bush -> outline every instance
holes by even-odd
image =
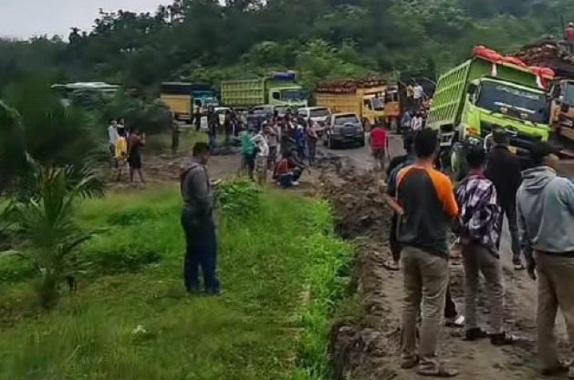
[[[261,190],[249,179],[239,178],[221,183],[217,189],[217,199],[224,216],[230,220],[238,219],[243,220],[252,216],[259,212],[261,208]]]
[[[34,275],[34,268],[31,262],[18,255],[12,254],[0,254],[0,282],[5,283],[11,283],[20,282],[28,279]]]
[[[135,272],[148,265],[159,262],[163,256],[156,250],[145,247],[137,241],[130,240],[120,241],[115,240],[113,246],[106,245],[99,247],[90,246],[82,257],[82,262],[80,265],[83,269],[91,273],[99,275],[106,275],[127,272]],[[120,234],[117,238],[121,238]]]

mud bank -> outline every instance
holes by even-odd
[[[332,325],[329,351],[335,380],[408,380],[417,378],[413,371],[404,371],[399,368],[400,348],[400,316],[402,300],[402,276],[400,272],[389,272],[383,268],[383,264],[390,255],[388,244],[390,210],[384,205],[383,196],[382,173],[358,172],[347,159],[328,157],[321,161],[320,192],[332,203],[336,220],[336,229],[340,236],[352,242],[356,248],[356,257],[352,273],[350,306],[354,311],[340,318]],[[535,337],[536,283],[530,280],[525,273],[513,271],[508,235],[505,234],[501,250],[506,291],[505,300],[505,329],[521,337],[521,342],[511,347],[500,348],[490,345],[488,341],[469,343],[462,341],[462,331],[442,328],[439,351],[440,356],[461,372],[458,378],[468,380],[478,380],[539,379],[535,349]],[[451,262],[450,275],[451,292],[460,312],[463,312],[464,279],[462,266]],[[479,303],[479,317],[483,326],[487,326],[489,312],[487,299],[482,291]],[[560,348],[566,352],[564,326],[561,322],[558,329],[560,337]]]
[[[393,321],[393,308],[383,290],[390,276],[381,265],[390,254],[387,244],[387,239],[389,232],[390,212],[384,204],[381,185],[382,174],[370,172],[357,173],[349,161],[334,158],[321,162],[322,174],[320,178],[322,186],[322,194],[331,201],[334,210],[336,231],[342,237],[353,242],[356,247],[356,258],[351,283],[355,305],[361,309],[354,317],[344,318],[335,322],[331,331],[331,343],[329,348],[335,379],[388,380],[396,377],[392,362],[398,351],[399,339],[396,321]]]

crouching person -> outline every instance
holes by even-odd
[[[475,146],[470,149],[467,156],[467,160],[470,170],[468,176],[459,184],[456,193],[460,211],[458,227],[458,233],[461,239],[463,261],[465,276],[465,298],[466,324],[465,340],[474,341],[489,337],[492,344],[498,346],[513,344],[516,338],[505,333],[503,329],[503,300],[504,294],[502,278],[502,266],[497,246],[501,230],[500,219],[501,209],[497,202],[497,195],[495,185],[485,177],[483,171],[486,160],[486,154],[482,146]],[[487,333],[478,326],[477,315],[477,303],[479,283],[479,273],[482,273],[486,281],[486,285],[490,307],[490,327],[491,331]]]
[[[273,177],[276,182],[280,186],[284,188],[288,188],[299,185],[298,181],[303,171],[304,166],[295,160],[291,151],[286,151],[283,155],[283,157],[280,161],[276,166]]]

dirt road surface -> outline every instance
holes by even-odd
[[[358,250],[357,260],[352,283],[356,284],[357,295],[362,312],[361,317],[344,319],[333,327],[331,352],[335,366],[337,379],[386,380],[407,380],[417,378],[414,372],[399,369],[400,344],[400,319],[402,303],[402,276],[400,272],[395,273],[386,271],[382,265],[390,254],[387,242],[390,215],[381,196],[380,175],[367,172],[373,165],[367,149],[328,152],[342,158],[336,169],[324,166],[322,178],[324,193],[330,198],[336,211],[338,232],[345,238],[354,240]],[[462,331],[444,328],[441,333],[440,354],[450,365],[461,370],[459,379],[476,380],[539,379],[535,351],[536,283],[528,278],[525,272],[515,272],[512,267],[508,232],[506,226],[501,250],[506,290],[505,301],[505,328],[520,337],[521,341],[513,347],[497,348],[487,342],[469,343],[462,341]],[[461,313],[463,313],[463,274],[461,266],[451,263],[451,284],[453,296]],[[487,303],[481,291],[480,314],[485,327],[488,316]],[[564,325],[560,318],[558,330],[561,350],[566,350]],[[394,140],[393,151],[400,151],[400,140]]]

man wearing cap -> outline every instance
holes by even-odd
[[[558,308],[562,311],[566,323],[570,344],[574,344],[574,194],[574,185],[570,180],[557,176],[558,158],[553,148],[548,143],[538,143],[531,152],[532,168],[524,171],[524,180],[517,193],[517,211],[520,230],[523,240],[528,267],[528,272],[532,279],[536,279],[535,269],[538,276],[538,286],[537,335],[538,351],[544,375],[553,376],[568,372],[570,379],[574,379],[574,364],[570,361],[559,361],[554,332],[555,321]]]
[[[485,176],[494,183],[496,190],[499,204],[502,210],[500,217],[500,225],[502,229],[504,215],[507,218],[512,244],[513,263],[516,270],[523,270],[524,268],[521,257],[521,250],[516,217],[516,193],[521,183],[522,179],[521,166],[519,160],[509,149],[510,137],[503,128],[498,128],[493,131],[492,140],[494,145],[488,157]],[[500,249],[500,239],[497,248]]]

